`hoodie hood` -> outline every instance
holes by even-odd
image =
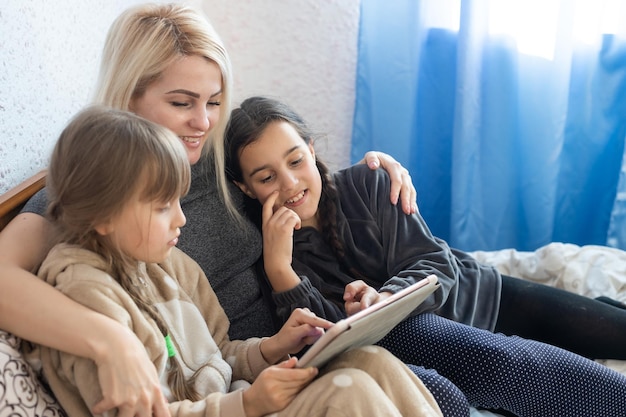
[[[55,246],[48,254],[38,271],[38,276],[49,284],[55,286],[61,284],[56,280],[64,271],[73,266],[77,266],[78,269],[87,268],[96,268],[110,274],[110,268],[104,258],[93,252],[76,245],[62,243]]]

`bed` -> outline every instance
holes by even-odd
[[[626,303],[626,251],[600,246],[579,246],[561,243],[552,243],[531,252],[522,252],[511,249],[495,251],[478,251],[470,253],[479,261],[496,266],[502,273],[565,289],[585,296],[594,297],[603,295]],[[53,417],[65,415],[45,386],[41,384],[32,368],[20,355],[20,339],[6,332],[0,330],[0,415],[12,415],[28,417],[43,416]],[[25,202],[45,185],[45,171],[41,171],[0,196],[0,230],[19,212]],[[626,361],[606,360],[599,362],[626,375]],[[472,417],[489,417],[498,415],[487,411],[472,409]]]
[[[579,294],[591,297],[606,296],[626,303],[626,251],[602,246],[589,245],[583,246],[561,243],[551,243],[534,251],[524,252],[508,249],[496,251],[476,251],[471,253],[478,261],[488,264],[494,265],[501,273],[560,288]],[[626,375],[626,361],[610,360],[597,360],[601,363],[621,373]],[[473,409],[471,417],[490,417],[499,415],[486,411]]]

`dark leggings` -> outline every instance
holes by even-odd
[[[414,374],[421,380],[431,393],[439,406],[444,417],[470,417],[470,404],[462,391],[448,379],[442,376],[434,369],[427,369],[422,366],[407,364]]]
[[[540,341],[564,348],[588,358],[626,360],[626,310],[607,303],[541,284],[507,276],[502,276],[501,303],[495,331],[510,335],[517,335],[521,337]]]
[[[420,314],[403,321],[378,343],[406,363],[436,370],[435,377],[446,379],[459,389],[472,406],[496,410],[506,410],[518,416],[566,417],[595,416],[621,416],[626,408],[626,376],[588,359],[555,346],[514,336],[508,336],[460,324],[433,314]],[[439,404],[445,415],[450,415],[444,411],[445,405]],[[456,398],[451,398],[452,402],[459,404]],[[431,389],[432,381],[425,385]],[[436,400],[446,402],[446,398]]]

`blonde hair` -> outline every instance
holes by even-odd
[[[101,256],[107,263],[108,271],[120,284],[140,308],[152,317],[164,337],[169,334],[166,324],[156,309],[150,295],[136,281],[138,261],[124,253],[108,237],[97,234],[96,227],[116,217],[137,193],[142,201],[166,202],[186,194],[189,188],[191,176],[187,154],[179,139],[169,130],[129,112],[100,106],[92,106],[78,113],[63,130],[53,150],[46,183],[49,202],[47,214],[57,229],[57,240],[81,246]],[[185,379],[182,369],[176,357],[171,357],[168,381],[174,395],[179,400],[187,399],[196,400],[200,398],[194,388],[194,380],[201,368],[189,379]]]
[[[230,58],[220,38],[210,23],[197,11],[187,6],[176,4],[146,4],[127,9],[114,22],[109,30],[103,52],[98,82],[94,102],[122,110],[128,110],[132,98],[141,96],[152,82],[159,78],[166,68],[174,62],[184,56],[198,56],[214,62],[220,69],[222,77],[222,92],[220,110],[220,119],[210,132],[207,144],[203,150],[204,154],[212,152],[213,165],[221,197],[232,215],[239,216],[228,191],[224,159],[224,133],[231,107],[232,73]]]

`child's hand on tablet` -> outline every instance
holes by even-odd
[[[284,359],[286,355],[300,352],[305,346],[313,343],[324,333],[324,329],[330,328],[334,323],[317,316],[307,308],[299,308],[294,310],[289,318],[285,323],[277,334],[265,340],[261,344],[261,352],[268,363],[275,363],[282,359]]]
[[[347,315],[352,315],[360,311],[389,297],[392,293],[386,292],[379,293],[378,291],[361,280],[357,280],[346,285],[344,293],[345,308]]]

